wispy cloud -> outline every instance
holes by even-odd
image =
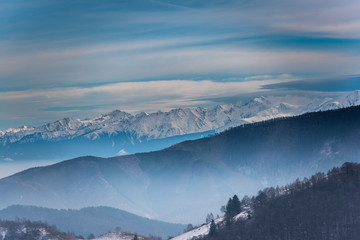
[[[285,82],[266,85],[263,86],[263,88],[268,90],[275,89],[279,90],[292,91],[296,90],[301,91],[306,91],[329,92],[337,92],[352,91],[360,88],[360,78],[359,74],[354,76],[344,76],[329,78],[310,79],[298,81]]]
[[[95,115],[110,111],[116,108],[130,112],[167,110],[179,107],[206,106],[223,103],[212,100],[203,100],[206,98],[211,99],[217,99],[242,94],[264,92],[262,86],[268,84],[273,84],[285,81],[292,81],[298,79],[293,76],[280,75],[282,76],[274,76],[265,80],[245,81],[216,82],[207,80],[202,81],[182,80],[160,81],[134,82],[124,82],[84,88],[76,87],[44,89],[3,92],[0,96],[1,105],[0,110],[1,116],[0,121],[6,121],[7,118],[19,116],[19,120],[13,119],[12,124],[21,120],[25,123],[24,119],[29,119],[29,122],[36,122],[38,124],[64,117],[63,115],[77,117],[91,117]],[[49,116],[49,111],[53,112]]]
[[[14,160],[12,158],[6,157],[2,159],[5,161],[8,162],[13,162]]]
[[[278,91],[280,84],[286,81],[301,80],[298,76],[315,77],[341,76],[359,73],[360,55],[360,2],[356,0],[310,0],[294,1],[282,0],[266,1],[218,0],[198,1],[112,1],[90,1],[81,0],[72,2],[37,0],[30,2],[5,0],[0,3],[0,101],[0,128],[16,123],[38,123],[40,119],[54,120],[64,115],[76,117],[92,116],[116,107],[133,112],[144,110],[150,111],[175,107],[212,104],[211,99],[225,99],[235,95],[266,91]],[[301,85],[291,84],[293,90],[302,90]],[[280,78],[281,73],[291,73]],[[261,87],[267,83],[266,89]]]
[[[123,81],[181,75],[220,73],[237,74],[276,73],[286,72],[305,73],[323,73],[339,75],[344,74],[357,74],[360,55],[344,53],[339,51],[317,50],[297,50],[285,49],[280,51],[272,49],[259,49],[232,45],[224,46],[179,46],[183,44],[197,43],[200,39],[169,39],[158,41],[125,42],[105,45],[95,45],[84,47],[74,47],[70,49],[22,54],[18,54],[10,56],[2,55],[0,59],[0,76],[2,83],[2,88],[14,88],[22,86],[46,88],[46,86],[57,87],[87,83],[100,83],[104,81]]]

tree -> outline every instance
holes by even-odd
[[[251,202],[251,198],[247,195],[245,195],[241,201],[242,202],[240,202],[242,206],[249,205]]]
[[[213,219],[214,221],[214,217],[212,213],[208,213],[210,214],[207,214],[206,221],[206,223],[210,223]]]
[[[220,209],[220,210],[222,213],[226,213],[226,209],[225,205],[222,205]]]
[[[234,194],[233,198],[230,198],[226,206],[226,210],[225,215],[226,225],[230,226],[233,217],[239,213],[241,212],[241,208],[239,199],[236,194],[235,196]]]
[[[241,208],[239,199],[236,194],[235,196],[234,194],[233,198],[230,198],[226,206],[226,213],[225,213],[227,217],[232,217],[236,215],[241,212]]]
[[[135,234],[133,240],[138,240],[138,238],[137,234]]]
[[[88,237],[86,238],[89,239],[94,239],[95,237],[93,233],[90,233]]]
[[[211,236],[215,235],[216,231],[216,225],[214,221],[215,220],[211,220],[209,234]]]
[[[233,196],[232,203],[233,207],[232,205],[234,215],[236,215],[240,213],[241,211],[240,201],[237,195],[236,194]]]
[[[225,211],[225,213],[226,217],[230,216],[230,215],[232,212],[232,198],[229,198],[229,199],[226,206]]]
[[[186,228],[184,229],[184,233],[187,232],[188,232],[194,229],[193,225],[192,224],[188,224]]]

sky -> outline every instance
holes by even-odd
[[[347,91],[360,89],[360,0],[209,0],[205,1],[177,0],[104,0],[100,1],[84,0],[63,1],[57,0],[1,0],[0,5],[0,131],[25,125],[35,126],[66,117],[82,118],[93,117],[117,109],[135,113],[142,111],[151,112],[181,107],[208,106],[232,102],[239,103],[260,95],[293,94],[315,96],[335,96]]]

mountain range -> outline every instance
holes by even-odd
[[[217,212],[222,203],[226,201],[226,197],[236,193],[240,195],[253,194],[262,188],[271,185],[285,184],[298,177],[308,176],[318,171],[324,171],[334,166],[339,166],[346,161],[359,162],[360,126],[360,107],[351,107],[343,109],[312,113],[239,126],[213,136],[191,141],[186,141],[163,150],[147,153],[142,153],[110,158],[104,158],[87,156],[61,162],[50,166],[34,168],[13,175],[0,180],[0,191],[2,195],[0,202],[0,209],[14,204],[31,205],[64,209],[71,208],[76,209],[92,206],[109,206],[125,210],[139,215],[170,222],[193,223],[202,222],[208,212]]]
[[[225,130],[231,127],[282,117],[295,116],[305,113],[360,105],[360,91],[355,91],[336,98],[315,99],[295,96],[272,96],[256,98],[243,105],[226,104],[207,108],[194,108],[174,109],[168,112],[140,113],[135,115],[118,110],[105,114],[90,120],[84,120],[67,118],[37,127],[30,127],[26,126],[16,129],[9,129],[5,131],[0,131],[0,158],[7,161],[28,160],[61,160],[86,155],[93,155],[103,157],[108,157],[133,153],[159,150],[183,141],[196,139]]]

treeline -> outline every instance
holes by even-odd
[[[0,219],[0,240],[32,240],[36,239],[40,240],[51,239],[56,240],[60,239],[65,240],[74,240],[78,238],[58,231],[55,226],[50,226],[40,221],[31,221],[22,219],[18,219],[15,221],[5,221]]]
[[[220,239],[225,239],[230,240],[234,239],[295,240],[304,240],[308,239],[327,240],[340,240],[344,239],[351,240],[359,239],[360,231],[360,164],[350,163],[345,163],[339,168],[334,168],[326,174],[320,173],[316,174],[309,179],[297,180],[293,183],[281,188],[268,188],[259,192],[258,195],[251,198],[247,197],[241,200],[242,205],[242,209],[247,211],[249,217],[245,220],[236,221],[218,226],[215,232],[210,235],[203,238],[215,240]]]

